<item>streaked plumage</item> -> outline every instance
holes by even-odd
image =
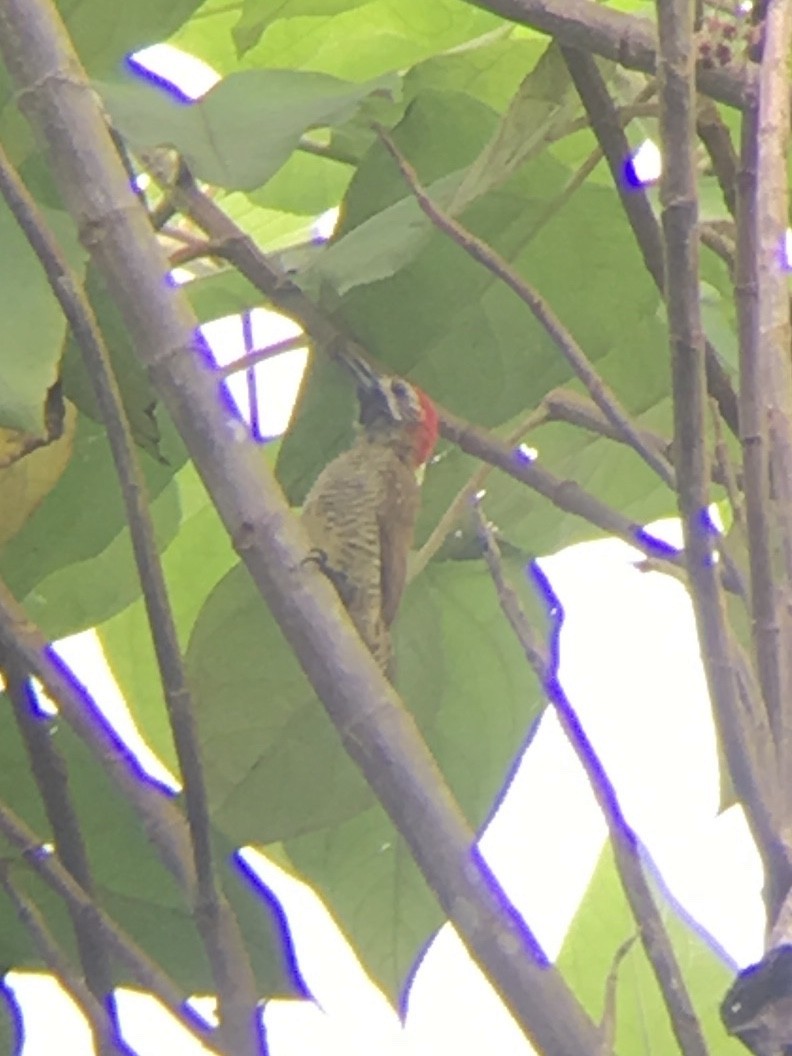
[[[393,676],[393,657],[389,629],[397,612],[406,581],[407,565],[420,498],[417,470],[429,458],[437,436],[437,417],[432,404],[422,392],[399,378],[378,376],[364,363],[355,370],[359,381],[361,430],[351,448],[334,459],[320,474],[305,500],[301,519],[361,637],[389,678]]]

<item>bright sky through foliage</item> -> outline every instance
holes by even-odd
[[[620,794],[627,816],[649,848],[670,890],[739,963],[760,955],[763,925],[759,866],[739,810],[718,814],[720,795],[714,739],[690,606],[684,590],[670,578],[637,572],[634,553],[621,543],[606,541],[575,547],[543,563],[567,609],[561,672],[565,687]],[[402,1033],[392,1011],[368,980],[314,894],[267,864],[261,874],[282,899],[294,929],[302,970],[320,1006],[273,1001],[266,1011],[273,1056],[296,1056],[308,1052],[326,1056],[427,1056],[431,1053],[525,1053],[528,1047],[447,927],[430,949],[412,984],[406,1028]],[[558,951],[604,842],[604,827],[582,775],[551,714],[542,723],[484,840],[484,851],[551,956]],[[30,1009],[25,1056],[44,1056],[57,1051],[79,1056],[88,1051],[85,1031],[47,981],[21,980],[17,989]],[[186,1056],[200,1049],[139,995],[124,995],[120,1005],[131,1043],[144,1056]],[[268,434],[280,433],[286,426],[307,353],[303,349],[258,368],[258,383]],[[218,79],[205,65],[162,45],[138,55],[199,96]],[[101,700],[112,699],[113,690],[95,642],[84,637],[64,645],[64,653]],[[221,363],[241,355],[241,327],[237,320],[223,320],[205,329]],[[256,348],[294,332],[293,325],[274,320],[272,313],[255,312],[253,336]],[[650,180],[660,155],[647,143],[632,161],[642,180]],[[246,401],[244,374],[230,386],[241,406]]]

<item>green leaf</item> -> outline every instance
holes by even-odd
[[[90,627],[123,608],[140,593],[118,481],[102,427],[80,415],[71,460],[62,476],[19,533],[0,552],[0,574],[18,599],[23,600],[31,617],[52,637],[60,637]],[[141,452],[141,462],[148,485],[158,542],[163,547],[177,530],[180,516],[177,497],[166,486],[186,455],[167,418],[163,420],[163,450],[171,460],[168,464],[156,462]]]
[[[163,568],[168,586],[169,600],[180,641],[186,645],[197,616],[209,593],[237,560],[227,533],[192,464],[188,463],[176,476],[174,483],[181,511],[181,524],[178,532],[162,555]],[[139,598],[122,611],[110,617],[96,629],[109,665],[122,691],[125,701],[151,748],[172,771],[177,771],[177,764],[144,602]]]
[[[66,322],[38,260],[5,204],[0,202],[0,241],[4,247],[0,259],[0,312],[2,316],[4,337],[0,351],[0,425],[40,436],[44,433],[44,408],[47,391],[57,381]],[[73,225],[65,213],[47,209],[43,211],[44,218],[72,264],[80,270],[83,256],[77,245]]]
[[[193,918],[192,911],[172,877],[158,859],[131,806],[104,773],[92,755],[64,723],[49,722],[51,743],[64,759],[68,775],[68,786],[79,820],[99,900],[103,907],[184,990],[186,995],[212,990],[213,981]],[[216,860],[221,883],[238,916],[262,995],[292,995],[296,992],[281,942],[281,919],[261,897],[255,897],[231,856],[234,847],[222,835],[216,842]],[[44,841],[52,838],[8,700],[0,694],[0,800],[9,804]],[[0,893],[0,927],[3,937],[3,957],[5,965],[38,970],[45,968],[7,897]],[[71,924],[62,902],[20,862],[14,871],[43,914],[59,942],[74,954]],[[116,984],[132,983],[127,971],[114,962]],[[4,855],[17,859],[20,854],[2,842]]]
[[[458,0],[401,0],[397,5],[388,0],[377,0],[332,14],[281,18],[270,23],[260,40],[240,60],[234,38],[239,8],[222,0],[209,0],[202,9],[201,18],[191,20],[172,39],[172,43],[201,58],[223,74],[238,69],[287,68],[319,71],[359,82],[390,72],[403,70],[446,49],[454,48],[504,24],[497,16]]]
[[[409,100],[430,90],[462,93],[500,111],[505,109],[517,92],[526,72],[533,69],[547,45],[546,38],[522,27],[510,24],[500,24],[494,29],[457,47],[431,56],[414,66],[405,76],[404,93]]]
[[[576,996],[595,1021],[600,1021],[607,980],[613,969],[614,956],[625,941],[638,934],[618,878],[610,848],[606,846],[582,904],[572,923],[557,963]],[[653,895],[668,933],[702,1028],[709,1051],[737,1056],[745,1050],[737,1039],[726,1036],[718,1014],[719,1004],[732,979],[732,972],[725,958],[658,885],[652,884]],[[676,1054],[678,1049],[655,977],[638,939],[627,953],[618,970],[616,996],[616,1024],[614,1052],[638,1052],[651,1037],[653,1050]],[[645,866],[651,878],[653,867],[647,862]]]
[[[330,902],[369,970],[395,996],[420,946],[440,920],[438,908],[359,772],[346,755],[334,729],[243,568],[238,565],[214,589],[195,625],[188,652],[188,667],[195,694],[213,822],[235,842],[282,842],[292,861]],[[490,579],[480,562],[449,562],[428,567],[408,588],[397,624],[398,687],[472,824],[480,825],[492,810],[506,776],[541,707],[543,701],[521,651],[501,613]]]
[[[564,132],[582,108],[558,46],[551,42],[532,71],[525,76],[486,147],[469,168],[448,209],[452,216],[456,216],[483,195],[501,185],[526,162],[540,154],[552,141]]]
[[[275,20],[300,16],[330,16],[364,6],[369,0],[244,0],[239,20],[233,30],[233,35],[239,54],[242,55],[258,42],[266,28]]]
[[[446,215],[455,218],[487,193],[497,188],[530,159],[537,156],[569,125],[580,109],[577,96],[572,90],[566,67],[557,48],[551,45],[520,85],[504,116],[479,154],[463,172],[451,172],[425,187],[429,197]],[[367,219],[344,234],[320,256],[313,270],[321,281],[331,284],[341,296],[357,285],[371,283],[391,276],[411,262],[427,244],[434,229],[413,195],[409,194]],[[469,96],[458,96],[461,118],[469,126],[473,106]],[[461,121],[448,116],[448,129],[458,134]]]
[[[389,76],[357,85],[321,73],[274,69],[242,71],[227,76],[195,103],[186,105],[145,82],[96,84],[116,126],[134,147],[172,146],[183,155],[195,177],[228,188],[251,189],[267,182],[281,167],[297,147],[301,136],[308,130],[346,121],[360,103],[373,92],[389,92],[398,85],[398,80]]]
[[[93,265],[89,265],[85,288],[106,345],[111,368],[121,391],[123,404],[135,442],[157,460],[164,458],[160,449],[160,431],[156,415],[156,398],[145,369],[133,351],[126,326],[116,305],[108,293],[101,276]],[[64,395],[75,403],[79,410],[97,422],[103,421],[94,392],[94,387],[82,354],[73,335],[69,332],[66,342],[62,371]]]
[[[165,5],[159,0],[137,0],[134,4],[108,5],[106,0],[59,0],[58,5],[69,33],[78,51],[81,61],[91,74],[98,75],[114,72],[129,53],[168,38],[201,6],[203,0],[173,0]]]

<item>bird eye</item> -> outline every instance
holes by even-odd
[[[399,379],[395,379],[392,383],[391,388],[393,394],[400,399],[405,398],[409,392],[409,386],[403,381]]]

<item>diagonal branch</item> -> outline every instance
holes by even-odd
[[[11,655],[0,656],[0,666],[5,670],[7,695],[22,739],[25,745],[31,772],[36,783],[58,851],[65,867],[91,898],[97,898],[88,855],[70,790],[66,765],[52,737],[48,722],[35,714],[36,706],[27,672]],[[102,1007],[105,1021],[103,1030],[97,1034],[104,1049],[112,1051],[111,1024],[117,1024],[111,968],[106,949],[89,920],[73,915],[72,920],[84,978],[93,997]]]
[[[733,218],[736,214],[737,180],[738,160],[732,141],[730,131],[715,105],[711,101],[702,100],[699,106],[697,117],[697,133],[707,152],[716,178],[720,187],[726,208]],[[747,95],[745,107],[750,107],[750,95]]]
[[[674,471],[667,459],[652,447],[645,444],[638,429],[613,392],[608,388],[576,341],[550,307],[510,264],[492,248],[474,235],[433,201],[421,184],[415,171],[399,150],[391,137],[382,126],[376,126],[381,141],[393,159],[421,209],[434,225],[480,264],[499,279],[523,301],[548,334],[574,373],[586,388],[592,400],[636,452],[670,488],[674,488]]]
[[[13,597],[5,584],[0,580],[0,647],[6,654],[16,657],[21,665],[38,679],[72,729],[90,749],[141,819],[147,837],[156,848],[165,864],[191,899],[194,895],[195,877],[188,832],[183,815],[161,791],[157,791],[85,688],[52,649],[48,640]]]
[[[200,1043],[210,1046],[215,1053],[229,1051],[214,1048],[214,1030],[203,1023],[191,1012],[187,1003],[189,995],[182,993],[176,985],[101,908],[97,906],[61,863],[57,855],[48,849],[41,839],[5,804],[0,801],[0,833],[20,854],[22,859],[64,902],[72,913],[91,919],[106,946],[128,969],[138,985],[158,998]]]
[[[550,35],[561,44],[580,49],[618,63],[624,67],[651,74],[655,72],[657,64],[657,37],[653,22],[588,0],[466,0],[473,5],[495,13],[506,19]],[[700,91],[712,98],[738,108],[742,106],[746,92],[755,81],[755,70],[750,66],[740,69],[733,65],[709,70],[697,69],[697,84]]]
[[[46,0],[0,0],[0,46],[20,103],[49,154],[52,175],[120,309],[134,347],[164,399],[239,552],[324,705],[345,746],[407,842],[423,874],[476,960],[525,1031],[540,1049],[582,1056],[596,1045],[596,1029],[558,973],[550,965],[475,845],[475,838],[411,718],[355,632],[330,582],[304,563],[309,543],[253,443],[246,442],[240,422],[219,396],[216,378],[196,354],[195,320],[182,295],[165,281],[167,265],[143,210],[133,201],[95,96],[68,41],[54,6]]]
[[[645,190],[640,187],[627,187],[624,169],[631,152],[620,118],[600,71],[591,55],[574,48],[562,47],[562,53],[591,125],[606,159],[623,209],[631,228],[647,269],[661,294],[665,297],[664,249],[660,228]],[[705,364],[707,385],[731,431],[738,435],[737,402],[731,381],[711,343],[705,339]]]
[[[4,152],[0,148],[0,191],[40,262],[81,349],[107,434],[124,502],[133,547],[183,785],[196,877],[194,913],[199,933],[205,945],[218,994],[221,1027],[241,1048],[246,1035],[250,1053],[258,1049],[258,1019],[256,987],[246,948],[232,911],[220,890],[213,863],[207,796],[191,699],[149,509],[146,486],[119,388],[96,319],[78,282],[38,208]]]
[[[132,1056],[131,1051],[122,1040],[115,1017],[110,1017],[104,1003],[75,968],[50,931],[43,916],[34,903],[17,885],[11,877],[11,863],[7,861],[0,862],[0,882],[13,905],[19,919],[28,932],[38,953],[47,969],[72,998],[87,1020],[93,1036],[96,1053],[118,1056]],[[78,919],[78,914],[72,910],[73,919]]]
[[[313,342],[332,358],[356,357],[370,359],[365,348],[347,334],[320,308],[315,305],[299,286],[262,252],[215,203],[198,189],[183,166],[179,182],[173,193],[173,201],[212,238],[218,252],[267,297],[278,310],[298,323]],[[532,464],[493,434],[454,415],[437,404],[441,435],[464,451],[489,464],[536,491],[561,510],[578,516],[605,532],[624,539],[654,558],[662,556],[672,561],[677,558],[666,544],[574,483],[558,476],[543,467]]]
[[[485,558],[496,589],[501,608],[554,709],[560,724],[585,773],[608,827],[620,881],[640,934],[646,955],[659,985],[677,1041],[684,1056],[707,1056],[707,1047],[675,954],[642,867],[639,840],[623,813],[614,787],[562,686],[559,678],[560,638],[564,615],[562,607],[549,582],[535,564],[532,570],[536,584],[545,601],[552,625],[549,650],[539,643],[516,593],[503,571],[501,556],[493,528],[486,520],[479,506],[473,508]]]

